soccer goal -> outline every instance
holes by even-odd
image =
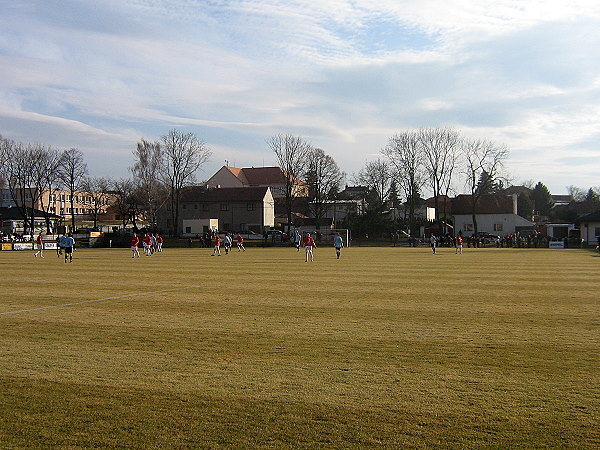
[[[316,230],[303,230],[303,232],[309,231],[315,238],[317,242],[325,243],[333,245],[333,240],[338,232],[343,239],[345,247],[349,247],[351,244],[351,234],[349,229],[322,229]]]

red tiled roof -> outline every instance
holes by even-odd
[[[509,214],[513,213],[513,200],[511,196],[499,194],[482,195],[477,204],[477,214]],[[457,215],[472,214],[472,195],[459,195],[452,200],[452,214]]]
[[[267,185],[271,186],[276,185],[281,185],[286,183],[286,178],[284,173],[280,167],[262,167],[260,168],[246,168],[240,169],[241,173],[245,176],[248,185]]]
[[[225,166],[229,171],[245,185],[249,184],[247,179],[244,173],[243,174],[243,169],[238,168],[230,166]]]

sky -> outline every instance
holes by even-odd
[[[585,189],[600,184],[600,7],[596,0],[545,1],[531,0],[236,0],[0,0],[0,135],[16,141],[40,143],[61,149],[76,148],[83,152],[92,176],[127,177],[137,142],[143,139],[156,140],[173,128],[195,133],[214,153],[198,175],[199,181],[207,179],[226,162],[239,168],[277,165],[267,140],[280,133],[299,135],[332,156],[347,175],[348,185],[367,162],[376,159],[393,134],[422,127],[452,127],[467,138],[491,140],[510,149],[506,170],[513,184],[542,181],[555,194],[565,194],[570,184]],[[464,185],[457,181],[456,192],[465,192]]]

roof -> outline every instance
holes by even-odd
[[[249,184],[243,172],[243,169],[238,168],[230,166],[223,166],[229,171],[245,185]]]
[[[246,168],[240,169],[241,172],[246,179],[248,185],[252,186],[261,185],[284,185],[286,182],[286,177],[284,171],[278,167],[262,167],[260,168]]]
[[[21,209],[17,207],[0,207],[0,220],[23,220],[23,215]],[[45,218],[47,214],[47,216],[52,219],[61,219],[62,217],[58,215],[51,213],[45,213],[42,211],[37,209],[33,209],[36,218]],[[32,209],[27,207],[27,213],[29,217],[31,217]]]
[[[237,201],[241,202],[250,201],[263,201],[269,187],[249,187],[227,188],[208,188],[201,186],[194,186],[183,189],[181,198],[181,202],[228,202]]]
[[[511,196],[499,194],[489,194],[487,195],[482,195],[478,202],[476,210],[477,214],[513,214],[513,200]],[[452,214],[459,215],[472,214],[472,195],[459,195],[452,200]]]
[[[510,195],[515,194],[519,195],[523,194],[529,196],[533,191],[529,188],[525,186],[519,185],[512,185],[514,186],[510,186],[503,191],[506,195]]]
[[[560,203],[567,204],[573,201],[573,197],[570,195],[551,195],[552,200],[556,203]]]
[[[585,222],[600,222],[600,210],[585,215],[580,217],[577,221],[578,223]]]
[[[245,186],[280,186],[285,185],[287,181],[286,172],[279,167],[264,167],[238,168],[230,166],[222,166],[227,170]],[[304,184],[302,180],[297,180],[297,184]]]

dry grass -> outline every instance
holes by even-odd
[[[80,250],[73,264],[65,264],[47,251],[43,260],[18,252],[0,252],[3,286],[0,295],[0,447],[130,448],[267,447],[341,448],[356,447],[550,447],[599,448],[600,395],[600,256],[584,250],[510,249],[467,249],[461,257],[448,248],[433,257],[427,248],[349,248],[338,261],[332,248],[317,248],[315,262],[306,264],[301,253],[287,249],[255,249],[220,257],[210,257],[211,249],[167,249],[163,254],[132,260],[127,250]],[[76,305],[31,310],[71,303]]]

